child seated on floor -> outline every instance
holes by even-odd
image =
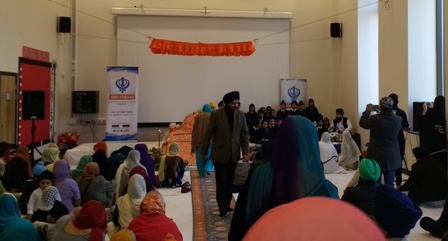
[[[30,219],[34,212],[38,210],[38,209],[42,204],[42,194],[46,187],[51,186],[54,180],[54,174],[47,170],[43,172],[42,173],[39,178],[39,188],[35,189],[32,193],[29,199],[27,206],[27,218]],[[60,196],[58,196],[56,200],[61,201]]]

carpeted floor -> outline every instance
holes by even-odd
[[[216,196],[215,189],[216,191],[214,172],[210,175],[205,177],[199,177],[197,170],[191,170],[192,191],[193,211],[194,216],[193,221],[194,230],[193,233],[193,240],[208,240],[210,241],[227,240],[228,232],[232,216],[232,212],[230,212],[224,217],[219,216],[218,205],[216,201]],[[235,201],[233,198],[230,207],[235,208]]]

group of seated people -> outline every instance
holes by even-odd
[[[446,170],[438,160],[431,156],[426,149],[418,147],[413,150],[418,162],[413,165],[408,181],[398,189],[392,186],[384,185],[380,183],[381,168],[375,160],[365,158],[359,161],[361,153],[348,132],[343,132],[343,139],[352,142],[346,150],[343,146],[340,156],[335,150],[328,133],[323,134],[319,143],[312,123],[304,118],[294,117],[283,120],[282,125],[278,130],[276,139],[272,142],[263,143],[260,158],[252,163],[249,171],[249,175],[240,192],[233,216],[228,240],[257,240],[255,239],[246,239],[250,236],[263,236],[270,232],[257,228],[263,220],[284,206],[289,218],[286,223],[292,222],[291,213],[295,211],[291,209],[286,210],[287,205],[292,206],[295,200],[305,199],[312,196],[321,196],[338,199],[338,193],[335,186],[325,178],[324,173],[342,173],[349,169],[356,170],[352,180],[348,183],[341,200],[349,203],[358,208],[380,228],[388,239],[403,238],[408,235],[422,216],[422,211],[420,207],[440,207],[448,196],[448,180],[446,174]],[[425,216],[419,224],[432,234],[440,237],[445,234],[448,239],[448,199],[445,210],[437,221]],[[300,235],[293,231],[286,235],[274,232],[278,235],[291,238],[291,235]],[[352,158],[357,165],[343,165]],[[325,162],[324,159],[332,160],[339,157],[339,162]],[[275,225],[280,217],[275,220],[271,218],[271,225]],[[255,235],[254,229],[258,229],[259,235]]]
[[[184,161],[178,156],[179,144],[172,142],[169,147],[169,153],[161,157],[157,176],[155,170],[155,161],[149,156],[147,145],[139,143],[133,148],[124,146],[108,155],[107,143],[99,142],[94,145],[94,155],[85,155],[80,159],[76,169],[70,170],[70,165],[66,160],[59,157],[59,149],[52,143],[43,152],[42,159],[32,168],[27,146],[20,146],[15,150],[7,150],[0,164],[5,163],[3,171],[0,175],[0,227],[0,240],[65,240],[69,241],[84,240],[97,241],[104,240],[106,233],[113,241],[115,233],[119,236],[131,234],[139,240],[163,240],[168,239],[183,240],[182,235],[174,222],[165,215],[165,201],[157,189],[165,187],[173,188],[181,186],[184,173]],[[119,231],[124,229],[125,233]]]
[[[302,100],[298,104],[296,100],[291,102],[291,109],[287,109],[286,101],[282,100],[280,104],[280,109],[277,111],[270,106],[262,107],[256,112],[254,103],[249,105],[249,112],[245,113],[246,123],[249,129],[250,142],[260,144],[267,141],[273,141],[276,135],[277,130],[283,120],[289,116],[295,116],[297,115],[305,117],[315,124],[319,139],[324,132],[329,132],[342,133],[345,131],[352,131],[352,126],[350,120],[344,116],[344,111],[340,107],[336,111],[336,117],[331,124],[329,118],[324,118],[322,114],[318,110],[315,105],[313,99],[309,99],[307,107]]]

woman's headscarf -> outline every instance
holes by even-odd
[[[30,221],[21,218],[18,206],[17,201],[13,195],[6,193],[0,195],[0,241],[20,240],[35,241],[41,240],[39,234]]]
[[[92,156],[89,155],[85,155],[81,157],[77,166],[76,169],[72,170],[72,172],[71,174],[73,179],[76,180],[82,175],[84,169],[87,164],[92,162],[93,160]]]
[[[345,131],[342,135],[341,154],[340,159],[339,157],[340,164],[347,167],[358,162],[361,155],[361,153],[358,146],[357,145],[354,141],[349,131]]]
[[[99,175],[99,167],[97,163],[93,162],[91,162],[86,165],[82,173],[82,174],[77,181],[79,186],[82,180],[86,180],[87,181],[92,179]]]
[[[422,211],[418,205],[401,192],[397,190],[392,186],[384,185],[379,185],[375,193],[375,209],[374,211],[376,220],[378,223],[389,235],[398,237],[408,235],[422,215]]]
[[[319,151],[317,132],[314,125],[306,118],[299,116],[293,116],[284,120],[278,130],[272,159],[273,179],[272,196],[275,206],[290,202],[303,197],[312,196],[325,196],[338,198],[337,191],[333,184],[326,180],[323,171]]]
[[[128,193],[129,197],[133,200],[134,203],[136,203],[140,204],[143,200],[146,194],[146,183],[144,179],[141,175],[137,174],[131,177],[129,181],[128,188]]]
[[[14,152],[15,154],[16,150],[12,148],[10,148],[8,149],[4,152],[2,156],[3,158],[3,160],[5,163],[6,164],[11,160],[10,155],[10,153]]]
[[[114,173],[115,173],[110,163],[108,163],[108,159],[105,151],[103,150],[97,150],[92,156],[93,162],[95,162],[98,164],[100,172],[100,175],[104,176],[106,180],[112,180],[114,177]]]
[[[165,201],[162,196],[158,191],[151,191],[146,195],[141,204],[140,209],[141,214],[146,215],[161,214],[165,214],[165,205],[166,207]]]
[[[125,145],[126,146],[123,146],[119,149],[112,152],[108,159],[108,162],[112,163],[114,167],[114,169],[117,169],[127,157],[128,153],[132,150],[134,150],[130,147]]]
[[[54,164],[54,168],[53,172],[55,177],[55,183],[57,183],[67,178],[70,178],[70,167],[68,163],[65,159],[63,159],[56,161]]]
[[[124,167],[123,171],[129,176],[130,173],[133,168],[137,166],[141,166],[144,167],[140,162],[141,157],[139,151],[135,150],[131,150],[128,154],[128,156],[124,162]],[[145,169],[146,171],[146,168]]]
[[[103,150],[106,154],[107,157],[108,146],[107,148],[107,143],[103,141],[100,142],[96,143],[93,148],[94,150],[94,152],[96,152],[100,150]]]
[[[178,156],[179,150],[179,144],[175,142],[174,142],[170,144],[169,148],[169,152],[167,156]]]
[[[146,184],[146,190],[147,192],[151,191],[155,187],[149,180],[149,178],[146,172],[145,168],[144,168],[141,166],[138,166],[134,167],[129,175],[129,178],[137,174],[141,175],[144,179]],[[128,186],[126,186],[123,191],[123,194],[121,195],[126,195],[128,192]]]
[[[103,205],[99,202],[95,200],[92,200],[85,203],[82,207],[80,213],[73,222],[73,225],[77,228],[82,230],[87,229],[92,229],[89,236],[89,241],[99,241],[103,240],[104,231],[107,225],[107,221],[105,209]]]
[[[53,186],[47,186],[43,191],[41,199],[41,205],[37,208],[43,211],[50,211],[53,207],[55,201],[61,199],[60,196],[59,192],[57,188]]]
[[[126,230],[122,230],[114,234],[110,240],[111,241],[136,241],[136,238],[134,233],[130,230],[124,229]]]
[[[140,154],[140,163],[146,168],[147,174],[151,183],[154,184],[156,183],[155,174],[154,160],[150,157],[148,153],[148,149],[146,144],[136,144],[135,146],[135,150],[137,150]]]
[[[59,160],[60,159],[59,156],[60,152],[58,148],[51,147],[47,147],[43,152],[41,157],[43,162],[48,163],[53,163]]]
[[[318,241],[324,240],[365,241],[386,241],[383,233],[371,219],[361,211],[355,207],[342,201],[323,197],[308,197],[280,206],[271,210],[264,215],[253,225],[242,241],[295,240]],[[296,227],[308,227],[303,229]]]
[[[26,161],[28,165],[28,174],[31,178],[32,172],[30,157],[29,153],[29,149],[28,147],[24,145],[20,145],[16,150],[15,158],[16,157]]]

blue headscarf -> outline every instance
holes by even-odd
[[[202,112],[206,112],[211,113],[212,112],[212,108],[211,108],[210,104],[204,104],[202,110]]]
[[[293,201],[300,198],[311,196],[323,196],[339,198],[335,186],[327,180],[326,181],[321,163],[317,132],[315,127],[309,119],[299,116],[294,116],[284,120],[277,133],[275,149],[274,150],[272,160],[273,177],[272,200],[276,206]]]
[[[8,194],[0,194],[0,241],[21,240],[36,241],[41,239],[37,231],[31,222],[25,219],[22,219],[20,215],[18,205],[16,199],[12,195]]]
[[[335,186],[325,178],[320,158],[317,132],[314,125],[308,119],[301,116],[293,116],[285,119],[279,128],[276,136],[274,148],[270,163],[258,167],[255,171],[251,178],[248,194],[246,228],[249,229],[252,224],[267,211],[272,208],[302,198],[312,196],[323,196],[335,198],[339,198],[337,190]]]

